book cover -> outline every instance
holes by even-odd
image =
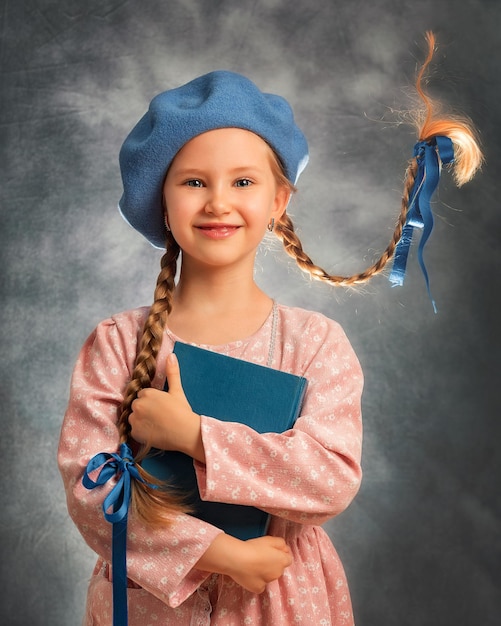
[[[273,432],[283,432],[291,428],[299,415],[307,386],[306,378],[227,356],[177,341],[173,348],[179,362],[183,388],[193,410],[197,413],[225,421],[243,423],[260,433]],[[269,515],[257,508],[241,505],[201,501],[192,458],[181,452],[157,452],[142,461],[142,465],[145,470],[189,496],[188,501],[195,516],[222,529],[227,533],[244,540],[261,536],[266,533]]]

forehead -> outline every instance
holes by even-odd
[[[184,145],[175,156],[174,161],[184,160],[187,158],[199,160],[204,157],[208,156],[212,158],[219,155],[224,155],[235,158],[252,157],[257,159],[264,158],[268,159],[272,151],[268,144],[254,132],[238,128],[222,128],[205,132],[193,138]]]

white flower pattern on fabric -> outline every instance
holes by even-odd
[[[271,366],[309,378],[309,386],[302,412],[292,431],[260,435],[240,424],[223,422],[202,415],[202,433],[208,464],[195,463],[200,491],[205,499],[257,505],[271,513],[270,534],[284,537],[291,549],[295,561],[261,596],[249,593],[225,576],[212,576],[192,568],[220,531],[188,515],[178,515],[170,529],[151,529],[131,513],[128,526],[129,626],[187,626],[193,624],[280,626],[308,624],[353,626],[353,616],[345,574],[335,549],[320,524],[343,511],[355,496],[360,484],[361,425],[360,402],[363,381],[360,366],[341,327],[320,314],[278,305]],[[73,374],[70,400],[62,428],[58,460],[65,485],[69,512],[87,543],[99,556],[89,587],[84,625],[111,625],[111,571],[105,563],[111,561],[111,526],[103,519],[101,502],[113,485],[89,493],[81,486],[81,476],[90,457],[103,450],[114,451],[118,448],[117,409],[134,364],[137,342],[148,310],[144,308],[123,313],[101,323],[83,346]],[[268,363],[272,322],[271,317],[251,338],[211,349],[257,363]],[[153,385],[162,389],[166,357],[171,351],[175,337],[167,330],[162,344]]]

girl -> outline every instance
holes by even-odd
[[[120,161],[124,190],[119,207],[125,219],[154,245],[165,248],[153,306],[119,314],[99,324],[83,346],[73,374],[70,399],[62,430],[58,458],[66,489],[69,513],[98,559],[89,587],[84,624],[112,624],[112,528],[103,516],[102,505],[116,483],[133,476],[127,531],[127,601],[130,626],[201,624],[231,625],[354,624],[346,578],[337,553],[320,525],[349,506],[360,485],[362,370],[340,325],[319,314],[277,304],[255,284],[253,272],[256,250],[267,230],[276,234],[301,268],[320,280],[347,285],[361,282],[382,269],[400,240],[415,179],[427,158],[440,167],[444,144],[454,140],[456,171],[460,184],[471,177],[481,162],[480,152],[467,123],[434,118],[427,98],[428,114],[421,127],[419,149],[409,168],[400,220],[391,244],[377,263],[362,274],[348,278],[332,276],[314,264],[304,252],[286,210],[307,157],[307,145],[287,103],[278,96],[262,93],[248,79],[230,72],[214,72],[158,96],[122,145]],[[308,389],[300,417],[291,431],[261,435],[246,426],[194,413],[185,397],[173,346],[176,340],[306,377]],[[168,489],[160,489],[138,464],[150,448],[180,451],[192,457],[202,499],[256,506],[272,515],[267,536],[243,542],[194,517]],[[110,481],[90,491],[81,483],[90,459],[103,451],[119,470]],[[424,187],[430,177],[428,169],[417,187]],[[126,443],[135,452],[135,462],[130,459]],[[175,280],[181,253],[179,279]],[[162,390],[167,378],[169,391]]]

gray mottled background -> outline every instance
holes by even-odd
[[[98,321],[116,311],[151,302],[160,255],[121,221],[115,208],[121,190],[116,156],[122,140],[154,94],[214,68],[234,69],[289,99],[311,144],[311,160],[292,208],[306,249],[331,271],[351,273],[362,269],[386,246],[399,205],[402,176],[414,142],[413,129],[401,124],[396,110],[413,107],[409,87],[424,49],[423,32],[433,28],[441,44],[429,87],[438,97],[471,115],[479,127],[487,159],[482,175],[458,192],[446,173],[435,208],[438,221],[426,256],[440,313],[434,316],[420,274],[413,264],[404,288],[391,289],[383,277],[360,291],[345,292],[309,282],[278,252],[262,251],[258,269],[259,282],[281,302],[317,309],[342,322],[366,370],[364,480],[360,494],[347,512],[327,525],[347,568],[358,626],[495,626],[501,617],[500,524],[499,384],[500,210],[497,194],[500,168],[499,77],[501,4],[493,0],[312,0],[178,0],[1,0],[1,75],[0,151],[2,339],[1,364],[1,623],[10,625],[74,626],[80,622],[86,587],[94,559],[68,518],[55,455],[71,370],[81,344]]]

